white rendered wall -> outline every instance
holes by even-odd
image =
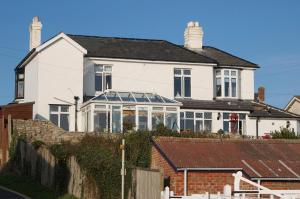
[[[287,110],[288,111],[296,114],[300,114],[300,102],[296,100],[294,100],[294,101]]]
[[[241,70],[240,75],[241,73],[240,82],[241,82],[240,89],[239,89],[241,93],[240,92],[241,99],[246,99],[253,100],[254,98],[254,70],[247,70],[243,69],[245,70]]]
[[[34,98],[30,96],[35,96],[34,114],[34,119],[49,119],[49,104],[67,105],[74,104],[74,96],[80,96],[79,107],[82,102],[83,94],[83,54],[77,49],[64,39],[61,39],[56,42],[39,53],[38,58],[38,66],[36,66],[29,64],[26,67],[25,79],[29,79],[33,77],[27,85],[25,81],[25,88],[26,92],[25,97],[26,101]],[[75,131],[75,109],[74,105],[70,105],[70,131]],[[78,125],[80,130],[81,114],[78,112]],[[34,76],[37,72],[37,78]]]
[[[95,95],[94,81],[94,63],[100,64],[112,65],[112,90],[139,91],[154,92],[169,98],[174,98],[174,68],[184,68],[191,69],[191,91],[193,99],[209,100],[213,100],[213,66],[195,65],[172,63],[150,63],[141,61],[137,62],[127,60],[123,61],[116,61],[91,60],[87,57],[85,61],[84,82],[84,93],[91,96]]]
[[[37,108],[38,104],[37,100],[38,96],[38,80],[39,82],[38,75],[38,69],[39,55],[38,55],[35,57],[26,65],[25,70],[24,89],[24,102],[35,102],[34,106],[33,107],[33,115],[36,115],[37,113]]]
[[[259,131],[258,132],[259,136],[262,136],[276,130],[280,130],[281,127],[286,127],[287,121],[290,121],[290,129],[294,129],[295,132],[299,134],[299,123],[297,120],[283,119],[274,119],[260,118],[258,123],[258,127]],[[247,122],[248,130],[248,135],[252,136],[256,136],[256,118],[248,118]]]

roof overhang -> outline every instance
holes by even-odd
[[[284,110],[288,111],[288,110],[292,104],[296,101],[300,103],[300,99],[298,99],[298,98],[294,96],[289,102],[284,109]]]

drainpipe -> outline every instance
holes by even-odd
[[[78,96],[74,96],[75,104],[75,132],[79,131],[78,130],[77,118],[78,116],[78,102],[80,98]]]
[[[259,129],[258,131],[259,125],[259,117],[256,117],[256,139],[258,139],[259,135]]]
[[[184,196],[187,196],[187,169],[184,169]]]

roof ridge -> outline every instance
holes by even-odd
[[[165,42],[170,43],[170,44],[185,50],[191,52],[191,53],[199,55],[204,57],[213,61],[217,64],[219,64],[218,61],[205,55],[203,55],[194,51],[184,47],[183,45],[179,45],[168,41],[166,39]]]
[[[261,67],[257,64],[247,60],[239,57],[228,52],[212,46],[203,46],[203,48],[212,48],[228,55],[242,60],[246,62],[248,62],[254,65],[259,68]]]
[[[92,35],[88,35],[72,34],[66,33],[66,35],[71,36],[87,37],[99,38],[106,39],[122,39],[133,40],[148,41],[153,41],[168,42],[167,40],[159,39],[153,39],[141,38],[125,37],[118,37],[106,36]]]

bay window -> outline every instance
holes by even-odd
[[[216,97],[237,98],[237,87],[238,71],[233,69],[219,69],[215,71],[215,79],[216,89],[215,87],[216,93]]]
[[[191,97],[191,70],[189,69],[174,69],[174,97],[178,97],[176,98],[183,97]]]
[[[95,91],[98,92],[103,92],[108,89],[111,89],[112,87],[112,67],[110,66],[104,65],[100,65],[96,64],[94,67],[95,75]]]
[[[57,126],[67,131],[69,130],[69,106],[65,105],[50,105],[50,121],[56,125]]]

